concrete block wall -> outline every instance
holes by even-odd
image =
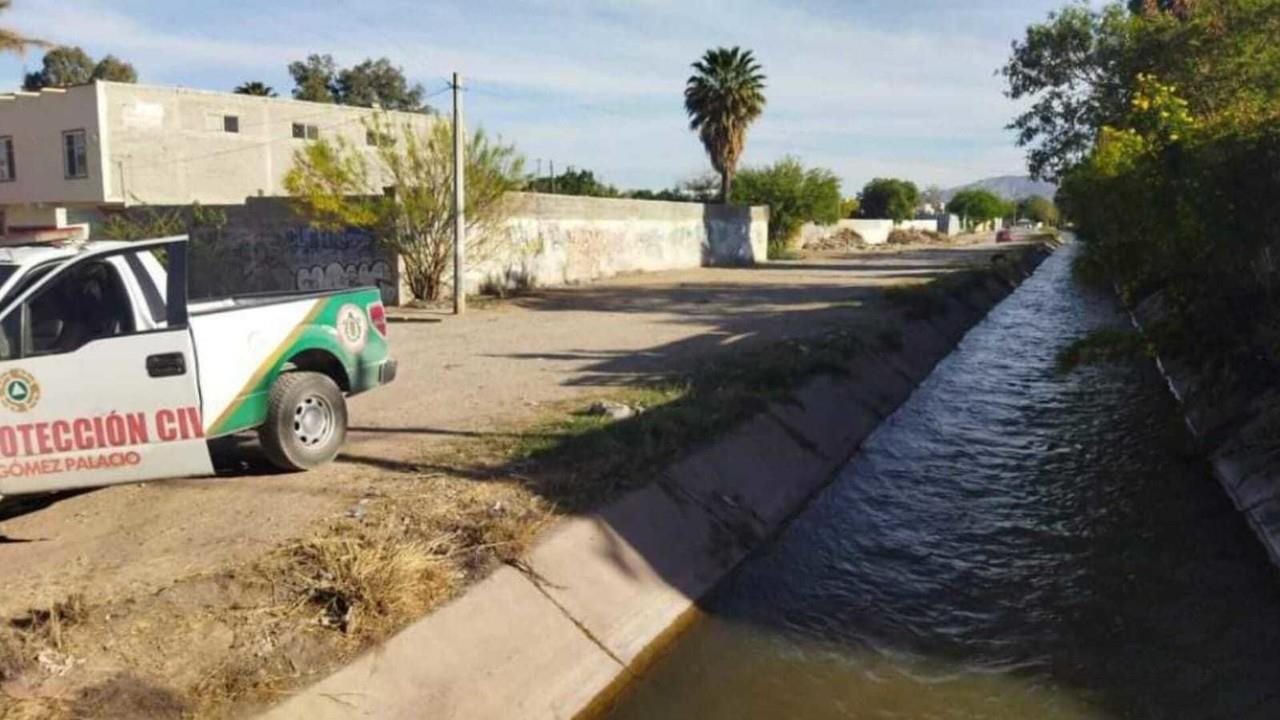
[[[624,273],[694,268],[702,266],[749,265],[767,259],[768,208],[512,193],[508,198],[511,216],[497,231],[469,245],[467,288],[472,294],[484,289],[563,285],[590,281]],[[326,290],[360,286],[379,286],[386,304],[394,305],[410,300],[398,259],[381,247],[373,233],[359,229],[325,230],[313,227],[294,213],[286,197],[249,198],[243,205],[215,206],[227,216],[224,227],[193,229],[192,297],[210,297],[253,292]],[[154,209],[159,211],[186,210],[186,206]]]
[[[508,195],[510,218],[500,229],[477,241],[470,252],[467,282],[469,293],[492,287],[546,286],[579,283],[632,272],[672,270],[707,266],[748,265],[764,261],[767,254],[768,215],[767,208],[523,193]]]

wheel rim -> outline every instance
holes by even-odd
[[[324,445],[334,434],[336,423],[335,415],[332,405],[324,398],[315,394],[304,396],[295,407],[292,426],[296,438],[303,447],[311,449]]]

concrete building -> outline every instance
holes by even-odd
[[[24,232],[99,219],[103,211],[135,205],[240,204],[249,196],[284,195],[283,181],[297,149],[309,140],[342,138],[372,154],[377,137],[367,131],[366,122],[380,110],[180,88],[97,81],[71,88],[0,94],[0,211],[6,232]],[[432,115],[390,112],[390,122],[427,130],[436,119]]]

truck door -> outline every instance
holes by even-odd
[[[120,269],[129,265],[111,259],[178,246],[161,243],[139,243],[124,249],[87,253],[58,267],[22,291],[1,310],[0,322],[0,495],[46,491],[211,473],[212,469],[199,415],[200,403],[191,335],[186,325],[185,305],[158,328],[140,327]]]

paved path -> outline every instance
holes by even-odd
[[[462,319],[435,315],[439,322],[393,324],[392,347],[401,362],[401,375],[393,385],[351,400],[352,434],[342,461],[309,474],[263,475],[250,468],[228,477],[113,487],[69,497],[5,500],[0,507],[0,611],[7,616],[88,588],[94,598],[153,590],[178,578],[253,556],[347,506],[374,484],[380,474],[410,465],[425,444],[491,431],[534,416],[544,404],[601,393],[609,388],[684,369],[709,356],[752,344],[817,334],[835,323],[845,326],[883,314],[876,302],[881,287],[931,275],[961,265],[987,262],[997,248],[987,245],[870,253],[741,269],[706,269],[625,277],[577,288],[552,290],[474,310]]]

